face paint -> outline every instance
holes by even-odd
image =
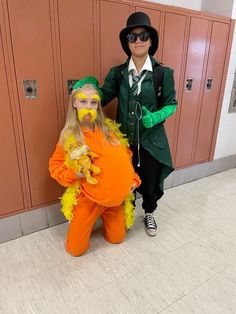
[[[81,99],[86,100],[88,99],[88,96],[85,94],[81,92],[77,93],[74,97],[77,99]]]
[[[100,100],[101,100],[99,95],[95,94],[91,96],[92,99],[98,102],[100,102]]]
[[[96,109],[92,109],[82,108],[77,111],[78,118],[80,122],[83,122],[84,118],[87,114],[90,114],[91,116],[90,122],[92,123],[96,120],[97,116],[97,111]]]

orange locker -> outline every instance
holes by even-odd
[[[1,97],[0,116],[1,151],[0,165],[1,173],[1,182],[0,205],[0,215],[4,215],[13,212],[25,209],[21,179],[19,170],[20,168],[18,160],[18,155],[16,143],[15,132],[12,118],[13,114],[10,103],[9,92],[6,75],[4,57],[2,46],[2,42],[1,31],[0,34],[0,93]]]
[[[95,44],[94,31],[94,13],[93,0],[82,1],[72,0],[63,1],[65,0],[58,0],[58,19],[60,39],[61,58],[63,82],[63,86],[65,110],[67,110],[69,85],[72,85],[74,80],[77,80],[83,76],[88,75],[95,75],[95,70],[94,55],[95,51],[94,44]],[[72,81],[71,84],[67,81]]]
[[[174,69],[174,73],[176,93],[178,104],[177,110],[176,114],[172,115],[165,123],[165,128],[167,132],[169,143],[171,148],[173,161],[175,160],[175,146],[177,139],[177,127],[176,123],[177,119],[177,114],[179,117],[181,106],[181,91],[183,87],[182,76],[183,69],[185,65],[184,60],[184,55],[186,47],[187,18],[186,15],[179,14],[171,12],[166,12],[165,17],[164,32],[163,37],[162,62],[168,66]]]
[[[126,26],[126,21],[128,17],[131,12],[131,8],[129,3],[124,3],[104,1],[100,1],[99,15],[100,33],[99,44],[100,58],[99,62],[100,66],[100,72],[101,82],[103,82],[106,75],[111,67],[121,64],[125,62],[127,58],[126,54],[123,51],[120,44],[119,35],[120,31]],[[114,119],[115,119],[116,107],[116,99],[110,105],[106,106],[105,111],[107,115]]]
[[[193,162],[193,156],[195,149],[195,138],[197,129],[199,106],[202,78],[204,74],[208,39],[208,35],[210,24],[209,20],[196,17],[192,17],[191,20],[189,37],[188,42],[188,48],[184,81],[185,86],[183,91],[179,124],[179,125],[175,167],[180,167],[192,164]]]
[[[59,192],[58,185],[49,177],[48,170],[48,161],[58,137],[59,132],[58,121],[58,111],[55,92],[55,81],[53,51],[52,46],[50,16],[50,8],[48,0],[37,1],[19,0],[8,0],[9,20],[10,25],[16,77],[18,89],[19,101],[19,111],[20,109],[23,128],[25,151],[27,162],[31,202],[31,206],[38,206],[53,201],[58,198]]]
[[[120,31],[126,26],[126,21],[131,11],[130,5],[127,3],[111,2],[102,0],[100,3],[100,10],[99,14],[100,18],[100,36],[99,40],[100,44],[100,62],[101,80],[103,81],[110,68],[125,62],[127,57],[123,51],[120,44],[119,35]]]
[[[214,21],[212,27],[212,31],[210,45],[207,68],[204,83],[203,97],[201,107],[201,114],[199,123],[198,128],[198,134],[196,146],[195,157],[194,162],[198,163],[199,162],[208,161],[210,157],[212,139],[214,131],[216,121],[216,117],[218,106],[220,90],[221,83],[223,70],[226,54],[226,50],[228,41],[228,37],[230,25],[223,23]]]

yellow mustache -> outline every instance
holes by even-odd
[[[91,116],[90,122],[92,123],[96,120],[97,116],[97,110],[95,109],[91,109],[83,108],[79,110],[78,109],[77,113],[79,121],[82,122],[84,118],[87,114],[90,114]]]

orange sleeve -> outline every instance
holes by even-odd
[[[63,186],[66,187],[71,186],[74,182],[78,180],[78,177],[73,170],[67,168],[64,163],[65,163],[65,154],[64,150],[60,144],[57,144],[57,145],[52,157],[49,160],[49,171],[52,178],[53,178]]]

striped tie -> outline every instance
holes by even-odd
[[[139,82],[145,74],[146,72],[145,70],[143,71],[138,75],[134,75],[132,72],[132,79],[133,83],[132,84],[131,91],[134,97],[135,96],[138,94],[138,84]]]

